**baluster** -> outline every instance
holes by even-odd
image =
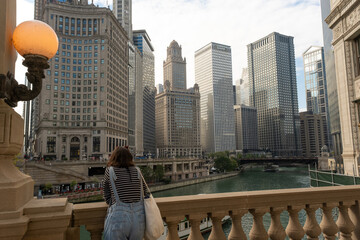
[[[351,240],[352,238],[352,232],[354,231],[355,227],[351,220],[350,219],[348,212],[349,205],[350,206],[354,204],[354,202],[340,202],[339,207],[339,216],[337,221],[337,225],[340,231],[340,240]]]
[[[321,207],[321,205],[311,205],[307,204],[305,209],[307,214],[306,222],[305,223],[304,228],[305,232],[307,235],[307,239],[310,240],[318,240],[318,237],[321,233],[321,229],[316,219],[315,212],[317,209]]]
[[[299,240],[300,240],[304,237],[305,233],[305,232],[299,221],[298,214],[298,212],[304,207],[296,206],[288,206],[289,220],[286,230],[286,233],[290,239]]]
[[[323,211],[323,217],[321,222],[320,225],[321,228],[325,239],[330,240],[335,240],[337,232],[338,232],[338,228],[333,218],[332,213],[332,209],[337,205],[335,204],[323,203],[322,209]]]
[[[178,228],[177,230],[178,223],[184,218],[178,217],[167,217],[166,216],[165,221],[167,225],[168,231],[166,240],[180,240],[179,236],[178,235]]]
[[[204,240],[204,239],[201,233],[200,228],[201,220],[205,218],[207,216],[203,214],[199,214],[197,215],[189,215],[188,218],[190,223],[191,229],[190,234],[188,238],[188,240]]]
[[[232,226],[228,239],[231,240],[245,240],[247,239],[246,235],[243,230],[242,225],[242,217],[246,212],[247,214],[248,210],[242,209],[240,210],[234,210],[230,212],[230,214],[232,221]]]
[[[91,235],[91,240],[101,240],[102,238],[103,229],[103,225],[87,225],[86,227],[87,231],[89,231]]]
[[[222,226],[222,220],[227,213],[223,212],[212,212],[210,215],[212,222],[212,228],[211,233],[209,237],[209,240],[226,240],[226,237],[223,231]]]
[[[253,224],[251,230],[249,234],[250,240],[266,240],[268,239],[268,235],[264,227],[263,222],[263,215],[270,210],[267,209],[269,208],[258,208],[256,209],[250,209],[249,211],[253,216]]]
[[[359,202],[356,200],[354,205],[351,206],[350,209],[349,215],[351,220],[355,226],[354,232],[353,232],[352,236],[354,240],[360,240],[360,209]]]
[[[280,214],[286,209],[283,207],[275,207],[277,208],[272,207],[270,208],[271,220],[271,224],[269,229],[268,232],[269,237],[273,240],[281,240],[285,239],[286,235],[285,231],[281,223],[280,218]]]

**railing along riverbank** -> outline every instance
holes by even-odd
[[[360,186],[341,186],[339,187],[304,188],[291,189],[212,194],[161,198],[156,199],[163,218],[168,227],[167,240],[179,240],[177,229],[178,223],[186,217],[190,221],[191,229],[189,239],[194,240],[203,239],[200,230],[200,222],[206,217],[210,217],[213,224],[209,240],[225,240],[226,237],[222,229],[221,221],[224,216],[230,216],[232,220],[232,229],[227,239],[247,239],[243,229],[241,221],[243,215],[249,212],[253,217],[253,223],[249,236],[250,240],[284,239],[287,235],[290,239],[299,240],[306,234],[309,239],[317,239],[321,233],[328,239],[335,239],[339,232],[342,239],[360,239],[360,211],[359,207],[360,193]],[[107,207],[104,202],[100,203],[74,204],[70,226],[67,232],[68,239],[80,239],[80,226],[85,225],[87,230],[91,233],[91,239],[101,239]],[[268,230],[264,229],[263,218],[264,213],[271,213],[271,224]],[[285,229],[280,222],[281,212],[288,212],[289,220]],[[300,223],[298,214],[303,208],[306,212],[306,221],[303,227]],[[321,224],[316,221],[315,211],[320,208],[323,213]],[[339,215],[335,223],[331,212],[335,207],[339,209]]]
[[[342,174],[339,174],[335,172],[331,171],[320,171],[316,169],[310,169],[310,166],[309,169],[310,184],[312,187],[333,186],[354,185],[360,185],[360,178],[356,176],[350,176]]]

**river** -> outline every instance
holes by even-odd
[[[280,167],[279,172],[264,172],[262,167],[253,167],[255,168],[247,169],[237,176],[225,179],[188,186],[180,188],[154,193],[154,197],[165,197],[174,196],[191,195],[216,193],[248,191],[261,190],[277,189],[296,188],[305,188],[310,187],[309,175],[307,167]],[[248,235],[252,226],[252,217],[250,214],[246,214],[242,220],[243,228],[246,234]],[[285,210],[281,215],[281,220],[282,224],[285,229],[288,221],[288,215]],[[301,224],[304,225],[306,218],[306,214],[304,210],[299,212],[299,219]],[[270,215],[268,212],[264,217],[264,225],[267,230],[270,225]],[[222,226],[227,237],[231,229],[231,221]],[[316,215],[319,223],[321,219],[321,212],[319,209]],[[210,233],[203,236],[206,240]]]

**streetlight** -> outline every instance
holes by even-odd
[[[49,68],[48,61],[51,58],[56,54],[58,47],[58,39],[56,34],[50,26],[43,22],[36,20],[31,21],[27,21],[22,23],[15,28],[12,39],[13,44],[18,53],[25,58],[23,65],[27,67],[28,71],[26,74],[28,80],[32,85],[32,90],[28,89],[25,85],[19,85],[17,81],[14,79],[13,74],[9,72],[6,74],[0,74],[0,98],[3,98],[10,107],[16,107],[18,101],[28,101],[34,99],[40,93],[42,85],[42,80],[45,76],[43,70]]]

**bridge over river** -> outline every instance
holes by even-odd
[[[241,159],[240,161],[240,165],[253,164],[274,164],[282,166],[286,166],[294,164],[309,164],[313,165],[318,163],[318,158],[313,158],[295,157],[283,157],[279,158],[255,158]]]

